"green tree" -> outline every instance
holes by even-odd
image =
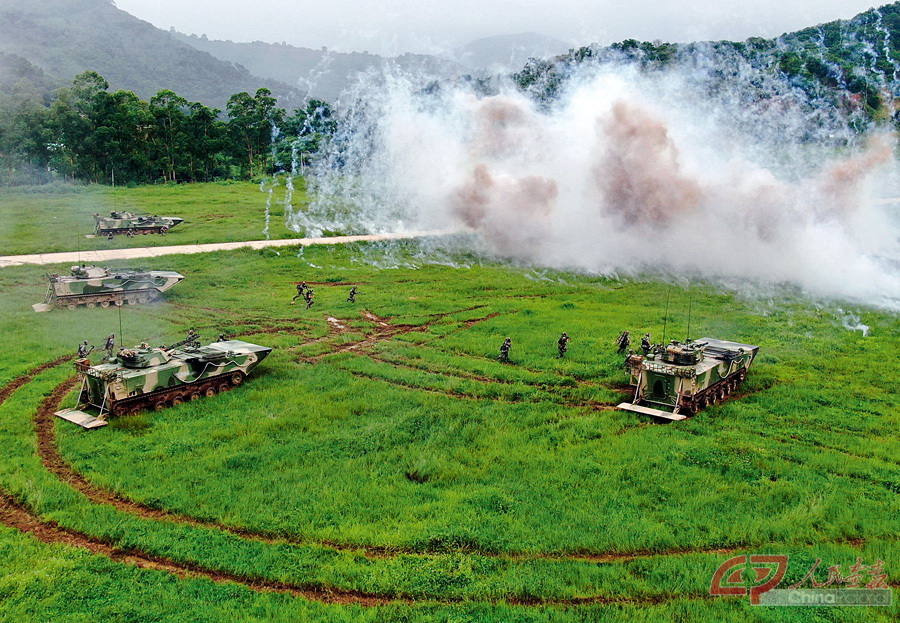
[[[267,88],[259,88],[253,97],[244,92],[233,95],[227,103],[227,113],[230,118],[228,124],[229,133],[235,142],[235,147],[242,160],[242,167],[250,177],[261,175],[268,169],[272,144],[277,136],[285,115],[284,109],[278,108],[276,100]]]

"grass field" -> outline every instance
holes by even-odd
[[[717,566],[738,553],[790,555],[786,582],[799,582],[818,557],[821,581],[828,566],[883,561],[888,584],[899,584],[900,402],[894,379],[900,324],[895,314],[856,308],[871,334],[846,329],[838,303],[813,303],[789,296],[745,299],[698,282],[673,286],[651,281],[622,281],[482,262],[471,256],[443,255],[440,264],[426,262],[418,243],[309,247],[302,253],[269,250],[163,257],[154,268],[177,270],[188,277],[154,306],[32,313],[30,304],[43,299],[45,267],[17,267],[0,270],[0,310],[7,347],[0,380],[0,620],[319,621],[890,621],[897,608],[765,608],[750,605],[747,597],[710,598],[709,584]],[[118,420],[92,433],[52,417],[53,409],[73,403],[71,356],[82,338],[97,343],[121,325],[126,342],[172,343],[193,327],[210,340],[221,332],[277,348],[242,386],[226,394]],[[610,407],[623,399],[626,376],[612,341],[622,328],[662,336],[666,296],[670,296],[669,337],[681,337],[692,298],[692,333],[759,344],[761,352],[738,398],[666,426]],[[316,305],[309,311],[288,304],[298,280],[316,282]],[[573,337],[566,359],[556,358],[555,342],[561,330]],[[495,361],[505,336],[513,338],[512,365]],[[351,282],[361,289],[356,305],[345,301]],[[134,189],[135,197],[175,189]]]
[[[274,238],[294,238],[303,235],[287,229],[284,223],[285,184],[273,181],[263,185],[238,182],[149,186],[130,188],[67,185],[4,190],[0,197],[0,255],[124,248],[140,246],[157,246],[264,239],[266,203],[271,189],[269,237]],[[119,236],[110,241],[105,237],[94,238],[94,212],[106,216],[113,210],[181,217],[186,220],[165,235],[153,234],[133,237]],[[302,178],[294,179],[295,189],[291,197],[291,206],[302,206],[308,202]]]

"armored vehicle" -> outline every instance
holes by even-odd
[[[120,234],[128,235],[156,233],[163,234],[173,227],[181,223],[184,219],[177,217],[162,217],[154,215],[138,214],[125,211],[112,211],[109,217],[103,217],[98,214],[94,214],[96,235],[106,235],[111,237]]]
[[[697,341],[682,343],[675,341],[646,355],[631,354],[626,358],[625,365],[631,376],[630,383],[635,389],[633,403],[621,403],[618,408],[672,420],[681,420],[707,406],[725,400],[744,379],[759,349],[757,346],[710,338],[702,338]]]
[[[76,359],[75,366],[81,379],[79,406],[75,409],[67,409],[57,412],[58,416],[88,428],[94,428],[105,425],[107,416],[136,413],[147,408],[157,410],[221,393],[241,384],[247,376],[273,349],[238,340],[217,341],[203,346],[189,336],[189,339],[169,347],[151,348],[146,343],[130,348],[123,348],[97,365],[92,365],[88,358]],[[99,415],[93,416],[80,409],[95,408]]]
[[[159,298],[161,294],[182,280],[184,276],[179,273],[171,271],[149,271],[141,269],[109,269],[90,265],[72,266],[70,275],[50,274],[48,291],[44,302],[32,305],[35,312],[49,311],[54,307],[66,307],[71,310],[81,305],[91,308],[96,306],[107,307],[111,304],[118,306],[125,304],[147,303]]]

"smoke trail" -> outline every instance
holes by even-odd
[[[764,283],[795,283],[812,294],[853,299],[900,310],[900,280],[896,268],[900,252],[898,216],[872,202],[872,187],[891,170],[893,142],[883,135],[844,149],[851,136],[833,111],[811,106],[788,86],[774,85],[771,98],[748,99],[745,89],[758,88],[759,76],[738,63],[733,66],[735,91],[709,95],[697,77],[696,64],[682,71],[646,75],[625,67],[592,69],[570,79],[570,89],[549,112],[510,86],[486,97],[464,87],[433,86],[398,75],[369,76],[344,103],[344,122],[313,182],[316,201],[291,224],[309,231],[380,232],[408,228],[462,227],[476,233],[492,254],[537,265],[623,275],[673,271],[734,284],[735,278]]]

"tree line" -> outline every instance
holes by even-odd
[[[145,102],[129,91],[110,92],[108,82],[93,70],[76,76],[71,87],[57,90],[48,102],[24,80],[13,86],[8,93],[0,93],[0,183],[35,183],[61,178],[77,181],[115,185],[167,182],[192,182],[222,179],[253,179],[306,162],[336,130],[336,118],[327,103],[312,99],[289,115],[266,88],[259,88],[254,95],[244,92],[230,96],[225,111],[188,101],[169,90],[162,90]]]

